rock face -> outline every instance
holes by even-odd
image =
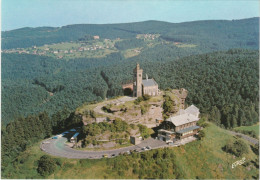
[[[163,110],[162,105],[163,101],[160,102],[153,103],[149,103],[149,107],[148,107],[146,112],[142,114],[140,106],[136,105],[132,107],[129,108],[128,107],[126,112],[116,112],[114,113],[115,115],[123,117],[128,123],[139,124],[139,123],[145,125],[150,128],[156,126],[156,119],[161,119],[163,118],[162,113]]]
[[[82,115],[82,118],[84,125],[98,121],[97,123],[102,121],[106,118],[109,118],[111,120],[119,118],[126,122],[130,124],[140,124],[145,125],[150,128],[158,126],[158,122],[163,120],[163,108],[162,108],[166,91],[161,91],[160,95],[156,96],[152,96],[151,99],[135,102],[136,98],[127,96],[122,97],[105,101],[95,106],[91,105],[93,112],[98,116],[97,120],[96,118],[87,117],[84,115]],[[175,89],[167,92],[175,102],[176,106],[176,112],[177,112],[184,107],[184,102],[187,95],[187,90],[183,89]]]

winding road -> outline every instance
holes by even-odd
[[[150,138],[145,140],[141,143],[140,144],[127,147],[118,149],[111,150],[97,151],[88,151],[78,150],[68,147],[65,143],[68,139],[64,137],[61,137],[57,139],[51,139],[43,141],[40,147],[42,151],[44,151],[50,155],[62,157],[74,159],[99,159],[103,157],[103,155],[107,155],[109,157],[113,157],[125,152],[133,150],[135,150],[138,152],[142,151],[142,148],[145,147],[149,146],[152,148],[150,149],[155,149],[169,146],[163,141],[157,140]]]
[[[242,137],[242,138],[255,145],[255,144],[259,144],[259,140],[251,137],[244,134],[232,131],[230,131],[226,130],[233,135],[238,135]]]

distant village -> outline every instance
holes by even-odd
[[[14,53],[25,54],[42,55],[53,56],[57,58],[57,59],[61,59],[67,55],[71,55],[79,53],[91,51],[94,52],[98,50],[104,50],[106,49],[111,50],[115,50],[115,46],[114,45],[116,41],[120,41],[120,37],[113,40],[109,39],[107,39],[101,40],[100,36],[96,35],[94,36],[93,37],[93,44],[89,45],[90,44],[85,44],[81,42],[72,42],[74,41],[49,44],[45,44],[44,46],[37,47],[36,45],[29,48],[21,48],[11,49],[1,50],[2,53]],[[159,34],[139,34],[135,37],[138,39],[149,40],[154,40],[154,39],[159,37]],[[140,50],[134,49],[136,50],[132,50],[136,53],[140,53]],[[62,45],[62,48],[57,47]],[[66,48],[66,46],[67,45],[70,47]],[[75,44],[75,47],[71,45]]]
[[[54,46],[66,44],[68,42],[63,42],[55,44],[56,43],[48,45],[46,44],[42,47],[33,46],[33,47],[25,49],[26,48],[18,48],[14,49],[2,50],[3,53],[14,53],[25,54],[44,55],[48,55],[52,54],[53,55],[58,57],[56,58],[63,58],[63,56],[58,54],[73,54],[77,52],[91,51],[95,51],[101,49],[109,49],[114,48],[114,46],[110,39],[104,39],[104,43],[105,42],[103,46],[95,43],[91,45],[87,45],[83,46],[82,47],[83,43],[81,43],[81,47],[73,47],[65,50],[64,48],[60,49]],[[95,40],[99,40],[101,38],[98,36],[93,36],[94,41]],[[71,41],[70,43],[76,43],[72,41]],[[120,38],[115,39],[118,40],[120,40]]]

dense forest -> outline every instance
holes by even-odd
[[[82,126],[81,118],[73,113],[68,111],[65,107],[63,110],[57,112],[50,117],[45,111],[36,115],[30,115],[25,118],[21,117],[10,123],[5,127],[1,131],[2,145],[1,147],[2,177],[9,177],[10,175],[9,173],[13,171],[13,168],[17,162],[17,157],[20,153],[24,151],[33,144],[45,138],[47,138],[54,134],[60,133],[69,128],[77,126]]]
[[[89,68],[79,61],[72,66],[71,61],[61,63],[57,60],[53,66],[48,66],[48,60],[38,56],[26,55],[28,59],[33,58],[36,67],[23,66],[23,62],[17,60],[15,55],[3,54],[3,66],[8,66],[9,62],[13,64],[9,70],[3,70],[2,75],[3,79],[2,92],[2,115],[4,123],[10,122],[13,118],[32,113],[42,112],[44,110],[50,114],[67,106],[70,111],[85,102],[94,101],[99,101],[107,97],[123,95],[123,91],[121,85],[132,80],[132,70],[139,59],[133,58],[129,61],[118,58],[117,63],[112,60],[104,66],[103,64],[105,60],[101,60],[92,65],[88,64]],[[140,61],[140,65],[144,70],[144,74],[147,74],[158,82],[160,89],[173,88],[186,88],[189,92],[187,99],[187,104],[194,104],[199,107],[202,113],[211,113],[210,120],[229,128],[244,125],[250,125],[258,121],[258,64],[259,54],[257,51],[236,49],[223,52],[208,53],[201,55],[195,55],[169,61],[162,62]],[[48,75],[42,75],[43,71],[52,72]],[[15,79],[16,71],[19,78]],[[39,74],[38,78],[33,73]],[[37,70],[42,67],[43,69]]]
[[[149,21],[133,23],[99,25],[91,24],[85,24],[71,25],[60,27],[55,27],[23,28],[15,30],[2,32],[2,48],[6,49],[28,47],[61,42],[75,41],[88,35],[98,35],[102,38],[109,38],[113,39],[118,38],[128,39],[133,38],[138,34],[149,33],[160,33],[164,39],[171,41],[186,42],[203,45],[205,47],[209,47],[215,50],[227,48],[255,48],[258,44],[258,39],[254,38],[258,36],[259,28],[259,18],[249,18],[251,19],[234,20],[230,21],[224,20],[200,21],[180,23],[171,23],[156,21]]]

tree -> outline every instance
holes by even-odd
[[[221,114],[219,110],[216,106],[215,106],[214,105],[210,113],[209,120],[210,121],[214,122],[215,124],[220,125],[221,123]]]
[[[202,130],[201,130],[198,135],[198,137],[201,141],[205,136],[205,132]]]
[[[43,155],[38,162],[38,167],[37,169],[38,173],[45,177],[51,174],[55,171],[56,167],[56,163],[55,160],[50,157],[46,155]]]
[[[247,153],[248,153],[248,149],[247,145],[241,140],[239,139],[234,142],[228,142],[223,148],[224,151],[228,153],[234,154],[235,156],[240,157],[242,154]]]

